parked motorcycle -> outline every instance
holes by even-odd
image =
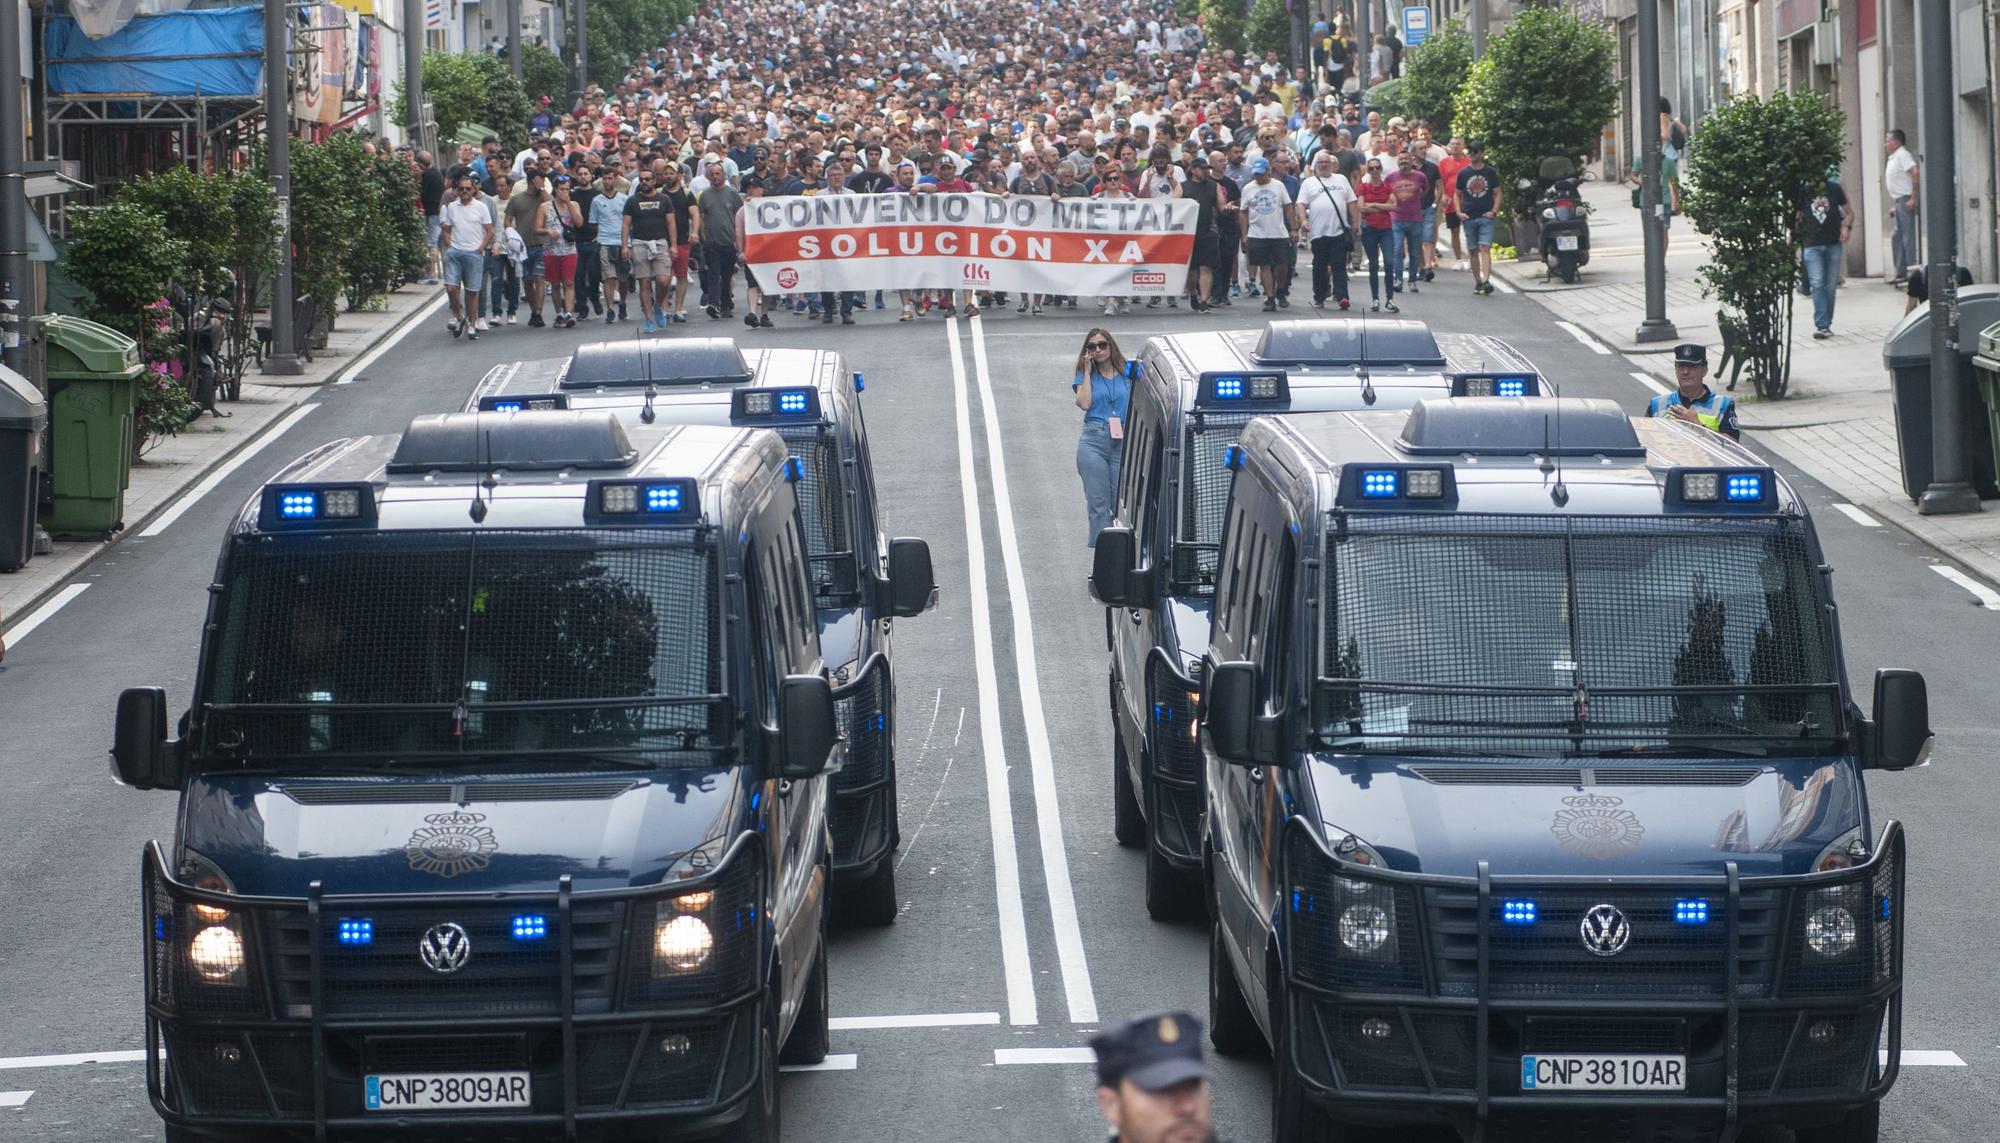
[[[218,417],[230,416],[216,407],[217,398],[234,399],[237,395],[224,381],[222,360],[227,339],[228,321],[232,308],[226,298],[186,292],[176,285],[171,296],[182,353],[183,376],[199,410]]]
[[[1585,175],[1570,158],[1556,156],[1542,160],[1537,181],[1540,187],[1535,204],[1540,233],[1540,252],[1545,266],[1565,283],[1576,283],[1581,267],[1588,263],[1590,250],[1589,204],[1582,199],[1578,188]]]

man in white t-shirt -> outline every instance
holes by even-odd
[[[1313,304],[1317,310],[1332,296],[1341,310],[1347,310],[1350,304],[1347,272],[1349,253],[1358,220],[1356,204],[1358,199],[1347,179],[1338,173],[1336,159],[1332,151],[1320,150],[1314,157],[1311,175],[1302,180],[1298,194],[1298,205],[1305,215],[1306,229],[1312,254]]]
[[[479,198],[476,184],[469,173],[460,176],[455,195],[444,204],[440,214],[440,242],[445,251],[444,281],[453,316],[447,326],[454,339],[469,331],[475,341],[485,324],[479,313],[487,249],[492,245],[494,231],[491,210]]]
[[[1903,130],[1897,129],[1888,132],[1885,142],[1886,158],[1884,188],[1892,206],[1892,249],[1894,268],[1891,285],[1906,283],[1910,268],[1921,263],[1917,246],[1918,194],[1920,175],[1917,163],[1907,148]]]
[[[1288,299],[1277,298],[1277,285],[1282,279],[1282,270],[1294,261],[1299,228],[1292,198],[1284,183],[1272,178],[1270,161],[1261,157],[1251,162],[1252,180],[1242,187],[1242,210],[1246,220],[1246,253],[1249,266],[1257,276],[1265,294],[1264,312],[1275,311],[1281,303],[1288,307]]]

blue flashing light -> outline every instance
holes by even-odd
[[[646,486],[644,493],[645,511],[652,513],[678,513],[683,509],[682,487],[675,484]]]
[[[1245,394],[1245,385],[1243,377],[1216,377],[1214,384],[1215,397],[1219,400],[1235,400],[1242,399]]]
[[[1709,902],[1705,899],[1681,899],[1674,902],[1674,920],[1680,924],[1704,925],[1709,922]]]
[[[777,399],[778,411],[782,414],[793,415],[808,412],[808,397],[806,393],[799,391],[787,391],[779,394]]]
[[[1399,475],[1398,470],[1365,470],[1361,475],[1361,492],[1365,498],[1392,498],[1398,496]]]
[[[1169,722],[1174,721],[1174,713],[1172,707],[1165,703],[1155,703],[1153,710],[1155,722]]]
[[[1526,383],[1524,379],[1516,377],[1510,378],[1503,377],[1496,380],[1496,395],[1503,397],[1522,397],[1526,395]]]
[[[1502,906],[1502,919],[1504,923],[1512,925],[1526,925],[1535,924],[1537,917],[1537,906],[1533,900],[1504,900]]]
[[[805,468],[803,458],[795,456],[788,458],[785,467],[785,477],[788,483],[797,483],[803,480],[805,475]]]
[[[860,393],[865,391],[865,381],[862,373],[857,371],[854,375],[854,380],[855,392]]]
[[[337,933],[338,943],[345,946],[364,946],[372,944],[374,937],[374,926],[371,918],[343,918],[338,922]]]
[[[492,411],[503,413],[517,413],[524,410],[524,403],[517,400],[510,401],[495,401],[492,406]]]
[[[164,915],[158,915],[154,917],[153,930],[153,936],[156,941],[165,942],[171,940],[171,919]]]
[[[1763,479],[1760,473],[1740,473],[1728,475],[1726,483],[1726,499],[1733,502],[1755,502],[1763,499]]]
[[[547,917],[541,914],[525,914],[514,916],[511,921],[511,933],[514,940],[521,941],[530,941],[544,939],[547,935]]]
[[[309,519],[317,516],[319,501],[317,493],[307,491],[293,491],[284,493],[279,498],[279,516],[284,519]]]
[[[1223,464],[1226,470],[1234,471],[1241,468],[1245,457],[1244,451],[1238,445],[1226,445],[1223,454]]]
[[[1879,916],[1882,921],[1888,921],[1892,919],[1893,913],[1892,899],[1886,896],[1879,899]]]

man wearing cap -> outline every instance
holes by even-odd
[[[1202,1022],[1185,1012],[1170,1012],[1136,1018],[1100,1032],[1090,1043],[1097,1057],[1098,1083],[1096,1091],[1098,1106],[1118,1143],[1213,1143],[1211,1073],[1202,1056]]]
[[[1289,302],[1279,296],[1278,287],[1285,270],[1295,261],[1298,228],[1293,200],[1285,184],[1272,178],[1270,161],[1260,156],[1251,162],[1252,180],[1242,188],[1242,207],[1247,220],[1245,237],[1247,259],[1265,294],[1264,311],[1270,312]]]
[[[1732,397],[1714,392],[1706,383],[1708,364],[1706,346],[1696,343],[1683,343],[1674,348],[1674,357],[1677,392],[1652,398],[1647,415],[1654,417],[1669,417],[1701,426],[1740,441],[1736,404]]]

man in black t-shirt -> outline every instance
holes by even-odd
[[[671,289],[671,304],[668,308],[669,320],[683,324],[686,320],[685,300],[688,291],[691,243],[697,227],[698,215],[694,196],[687,188],[683,172],[677,164],[667,163],[662,173],[659,193],[669,204],[673,220],[675,241],[671,267],[672,276]]]
[[[1197,313],[1207,311],[1214,287],[1214,273],[1221,256],[1220,237],[1217,224],[1220,188],[1211,176],[1210,159],[1196,152],[1187,162],[1187,178],[1180,185],[1179,197],[1199,203],[1194,242],[1190,259],[1187,285],[1191,308]]]
[[[420,203],[426,225],[427,275],[422,284],[437,284],[440,259],[441,213],[446,184],[444,174],[437,169],[434,158],[429,151],[419,150],[415,157],[420,183]]]
[[[678,237],[673,230],[673,212],[667,198],[660,192],[654,172],[641,168],[638,188],[629,198],[625,207],[621,244],[624,256],[631,265],[645,319],[642,328],[644,335],[657,332],[655,316],[664,306]]]
[[[572,200],[578,207],[583,224],[577,228],[578,269],[574,284],[577,311],[580,315],[587,307],[594,315],[601,316],[604,312],[600,292],[601,270],[599,251],[598,225],[590,220],[593,202],[601,194],[595,172],[583,171],[580,166],[573,178]]]
[[[1852,213],[1843,189],[1838,182],[1826,179],[1813,189],[1804,209],[1799,212],[1797,222],[1807,285],[1813,299],[1815,339],[1830,339],[1842,248],[1850,233]]]

